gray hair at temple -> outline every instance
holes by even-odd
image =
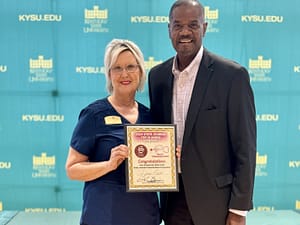
[[[169,21],[171,21],[172,17],[173,10],[178,7],[182,5],[190,5],[199,6],[201,11],[201,22],[204,22],[205,20],[205,11],[203,5],[197,0],[178,0],[174,2],[170,9],[169,14]]]
[[[123,52],[124,51],[129,50],[135,57],[139,66],[139,68],[141,72],[140,82],[137,91],[141,91],[144,89],[144,85],[146,81],[146,73],[144,63],[144,57],[142,52],[138,46],[133,42],[128,40],[122,39],[113,39],[106,47],[106,49],[104,59],[105,73],[106,81],[106,85],[107,91],[111,94],[113,90],[113,88],[111,80],[109,76],[110,70],[112,66],[116,61],[119,54]]]

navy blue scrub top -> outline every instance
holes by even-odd
[[[145,193],[136,192],[126,193],[125,168],[125,161],[117,169],[93,181],[85,182],[83,193],[83,205],[81,219],[81,224],[94,225],[160,225],[159,207],[157,193],[153,192],[143,192]],[[79,119],[72,136],[71,143],[71,147],[88,157],[91,162],[105,161],[109,160],[111,148],[124,143],[124,124],[130,123],[115,110],[106,98],[95,101],[89,105],[80,112]],[[151,123],[151,118],[149,109],[140,103],[138,103],[138,108],[139,114],[137,124],[144,124]],[[112,116],[117,116],[113,119],[108,119]]]

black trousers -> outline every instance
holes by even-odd
[[[179,175],[179,192],[172,192],[168,193],[166,214],[165,217],[164,221],[165,225],[194,225],[194,224],[187,205],[186,200],[183,182],[182,181],[181,175]]]

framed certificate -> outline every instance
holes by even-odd
[[[126,161],[126,187],[128,192],[143,191],[178,191],[178,175],[177,170],[176,147],[176,126],[172,124],[170,125],[146,125],[142,124],[142,125],[137,124],[135,125],[125,125],[126,143],[129,148],[129,155]]]

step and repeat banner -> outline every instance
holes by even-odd
[[[168,11],[174,0],[75,0],[71,1],[55,0],[0,0],[0,100],[1,104],[0,115],[0,210],[20,210],[30,212],[60,212],[81,209],[82,197],[82,182],[68,180],[65,171],[65,164],[71,135],[81,109],[92,101],[106,96],[103,57],[106,44],[113,38],[123,38],[132,40],[140,46],[144,54],[147,71],[155,65],[160,63],[175,54],[168,36]],[[284,2],[277,0],[203,0],[208,28],[204,41],[205,47],[216,53],[237,61],[248,69],[255,95],[257,111],[258,141],[256,179],[254,198],[255,210],[262,211],[270,211],[278,209],[287,209],[300,210],[300,40],[299,20],[300,10],[300,1],[292,0]],[[144,92],[138,94],[138,100],[149,106],[147,87]]]

